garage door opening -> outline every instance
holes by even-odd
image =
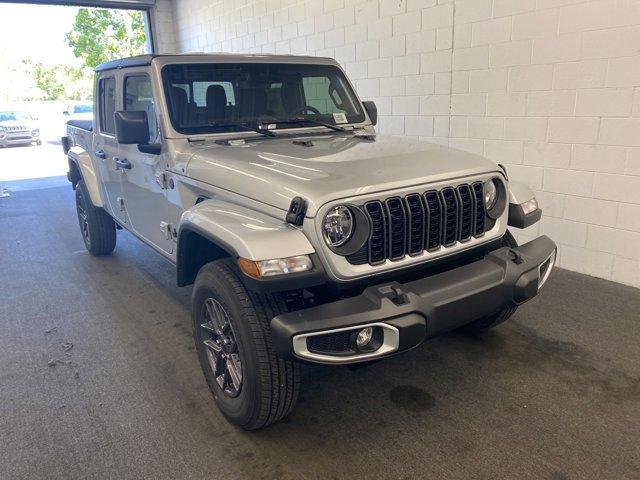
[[[29,185],[36,186],[62,183],[68,167],[66,158],[62,151],[60,137],[65,134],[66,122],[71,119],[91,119],[93,107],[93,66],[120,57],[153,52],[152,37],[147,9],[94,8],[87,6],[71,6],[0,3],[0,122],[0,194]]]

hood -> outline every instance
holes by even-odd
[[[308,201],[307,217],[313,217],[322,205],[333,200],[462,177],[497,171],[496,164],[478,155],[414,139],[378,135],[374,141],[339,133],[320,136],[316,135],[252,140],[237,146],[208,143],[196,148],[187,165],[186,174],[192,178],[242,195],[287,211],[291,201],[297,195]],[[306,141],[311,142],[311,146],[300,145]]]

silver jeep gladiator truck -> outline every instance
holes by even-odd
[[[292,410],[298,396],[300,363],[335,365],[372,362],[414,348],[435,335],[461,327],[480,332],[508,319],[519,305],[537,295],[554,267],[557,246],[545,235],[519,247],[507,227],[524,228],[539,220],[542,212],[528,187],[509,180],[504,168],[480,156],[418,140],[376,135],[377,110],[372,102],[361,102],[337,61],[327,58],[261,55],[187,54],[139,56],[105,63],[96,68],[94,120],[70,122],[63,146],[69,161],[69,179],[75,189],[78,219],[86,248],[94,255],[108,255],[115,249],[117,229],[128,230],[176,266],[178,286],[193,285],[192,316],[195,344],[204,375],[219,409],[230,422],[246,429],[258,429],[281,419]]]

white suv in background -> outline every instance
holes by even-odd
[[[34,143],[37,145],[41,145],[40,131],[34,123],[33,118],[26,113],[13,110],[0,111],[0,148],[15,145],[21,145]]]

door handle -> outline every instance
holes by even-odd
[[[127,170],[132,168],[132,164],[126,159],[114,158],[115,163],[116,165],[116,169],[127,169]]]
[[[106,158],[106,154],[103,150],[99,149],[94,152],[95,156],[99,158],[104,159]]]

